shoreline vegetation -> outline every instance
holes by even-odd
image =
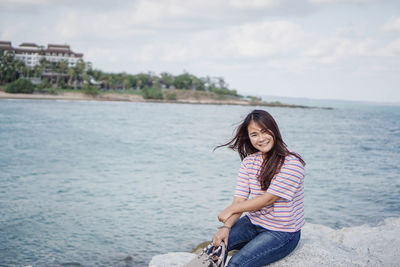
[[[33,67],[26,66],[24,62],[15,58],[14,52],[0,49],[0,98],[19,99],[42,99],[65,100],[148,102],[169,103],[228,105],[261,106],[297,108],[321,108],[307,106],[282,103],[278,101],[266,102],[259,97],[253,96],[241,96],[236,89],[231,89],[227,82],[221,77],[198,77],[187,72],[177,75],[173,75],[167,72],[157,74],[153,72],[133,74],[124,73],[109,73],[92,68],[92,63],[79,59],[75,64],[70,64],[65,60],[49,61],[45,58],[41,58],[39,63]]]
[[[38,92],[28,93],[9,93],[5,92],[4,88],[0,88],[0,99],[25,99],[48,100],[86,101],[115,101],[132,102],[155,103],[165,103],[219,105],[230,105],[253,106],[279,107],[296,108],[303,108],[307,109],[311,108],[324,109],[333,109],[329,107],[317,107],[300,105],[286,104],[278,101],[270,102],[265,102],[258,98],[252,98],[244,99],[239,97],[225,96],[221,96],[215,93],[209,92],[201,92],[195,91],[170,89],[162,91],[163,97],[162,99],[146,99],[142,94],[144,93],[140,90],[110,91],[98,92],[95,94],[70,90],[52,90],[52,93],[42,93]],[[173,93],[173,98],[168,96]]]

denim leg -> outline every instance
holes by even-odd
[[[300,238],[300,231],[294,233],[275,231],[273,231],[262,228],[259,232],[260,233],[239,250],[230,260],[227,266],[232,267],[240,266],[243,267],[253,267],[266,265],[283,258],[292,252],[297,245]],[[261,228],[257,226],[257,230]]]
[[[255,237],[258,234],[256,226],[252,224],[250,220],[247,216],[243,216],[234,224],[229,234],[228,242],[227,251],[235,250],[239,250]]]

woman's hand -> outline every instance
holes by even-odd
[[[227,219],[233,215],[234,214],[231,208],[231,206],[228,207],[222,211],[220,213],[218,216],[218,220],[223,223],[225,223]]]
[[[225,241],[224,242],[227,247],[229,234],[229,229],[227,228],[220,228],[215,234],[213,238],[213,244],[215,248],[219,246],[221,242],[221,241]]]

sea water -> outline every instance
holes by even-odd
[[[218,226],[217,214],[231,202],[240,160],[235,152],[225,148],[213,151],[214,147],[229,141],[236,126],[253,107],[238,106],[79,101],[17,100],[0,100],[0,266],[147,266],[152,256],[173,251],[189,251],[199,243],[210,239]],[[400,106],[346,103],[331,109],[300,109],[263,107],[276,118],[285,141],[290,149],[301,154],[306,162],[305,203],[307,223],[336,229],[366,225],[375,226],[388,217],[400,218]]]

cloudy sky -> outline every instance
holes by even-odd
[[[56,44],[69,44],[74,52],[84,52],[84,59],[93,63],[93,67],[109,72],[125,72],[135,74],[141,72],[167,72],[177,75],[185,71],[200,77],[209,76],[223,76],[232,89],[237,89],[239,93],[244,94],[331,99],[400,102],[400,1],[395,0],[157,0],[111,1],[107,0],[0,0],[0,40],[12,41],[13,47],[25,42],[33,42],[39,45]]]

